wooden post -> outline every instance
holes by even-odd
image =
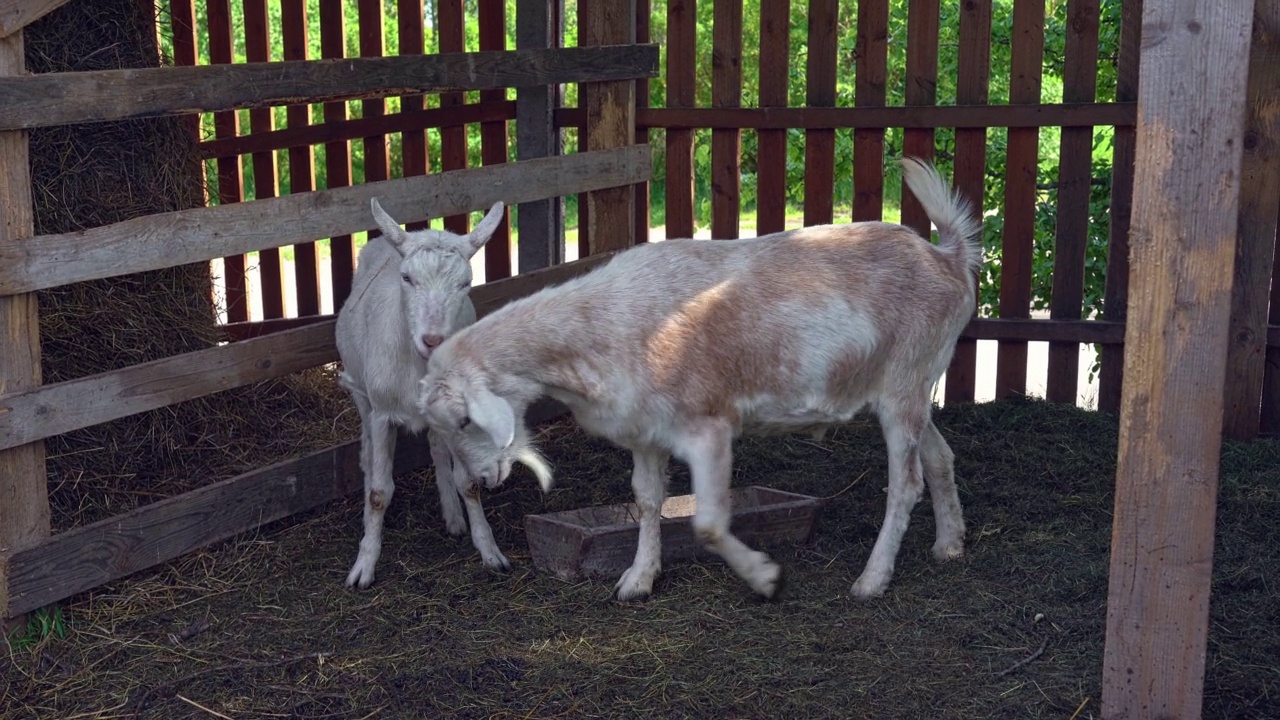
[[[712,188],[712,210],[711,237],[719,239],[739,238],[741,158],[741,131],[737,129],[718,128],[712,130],[711,162]],[[713,26],[712,77],[712,108],[735,108],[741,106],[742,76],[741,72],[743,7],[741,2],[715,2],[714,7]]]
[[[522,273],[563,263],[565,248],[563,230],[563,199],[550,199],[518,205],[518,272]],[[553,116],[559,93],[558,85],[521,87],[517,89],[517,157],[521,161],[561,154],[560,135]],[[554,19],[560,0],[527,0],[516,5],[517,49],[549,49],[561,45],[556,35]]]
[[[1132,261],[1111,555],[1102,700],[1103,718],[1195,718],[1201,714],[1220,453],[1224,379],[1241,179],[1240,174],[1253,0],[1189,0],[1147,3],[1143,16],[1131,246]]]
[[[693,108],[696,100],[696,68],[698,63],[696,43],[697,27],[696,0],[669,0],[667,24],[667,53],[665,75],[667,89],[666,106],[670,108]],[[666,221],[665,238],[692,238],[695,231],[694,192],[693,130],[688,128],[670,128],[666,133],[665,204]]]
[[[1224,433],[1231,439],[1250,440],[1259,434],[1263,383],[1266,366],[1268,309],[1279,205],[1280,189],[1280,108],[1275,102],[1280,88],[1280,0],[1256,0],[1248,82],[1248,102],[1243,149],[1238,235],[1229,337],[1224,407]]]
[[[11,614],[8,609],[8,559],[15,552],[33,545],[49,535],[50,529],[43,442],[35,442],[0,452],[0,630],[7,631]],[[36,387],[41,381],[38,304],[36,293],[0,297],[0,395]],[[33,210],[29,172],[27,131],[0,132],[0,244],[16,243],[34,235]],[[25,75],[22,32],[0,39],[0,76]]]
[[[634,144],[635,126],[635,89],[634,80],[590,83],[586,86],[587,150],[601,150]],[[601,253],[633,246],[635,242],[635,194],[632,186],[593,191],[587,194],[588,235],[591,253]],[[635,43],[635,0],[597,0],[591,5],[582,46],[619,45]]]

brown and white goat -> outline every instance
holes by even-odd
[[[699,542],[722,557],[758,594],[771,599],[782,586],[782,568],[762,552],[751,550],[730,532],[731,446],[737,435],[813,430],[848,421],[865,408],[879,416],[888,449],[888,494],[884,521],[867,564],[850,591],[858,599],[879,596],[886,590],[912,508],[928,483],[936,522],[935,558],[948,559],[963,554],[964,521],[954,481],[952,452],[931,420],[931,395],[975,306],[975,271],[981,266],[978,217],[930,165],[909,157],[902,161],[905,182],[939,232],[936,245],[905,226],[876,222],[813,227],[739,240],[670,240],[626,250],[591,273],[516,301],[447,339],[430,358],[419,398],[429,425],[447,443],[474,483],[492,487],[506,479],[502,458],[529,443],[522,417],[529,403],[546,394],[566,403],[582,427],[633,452],[632,484],[639,513],[639,540],[634,562],[616,584],[617,598],[627,600],[648,596],[661,565],[659,511],[665,496],[670,456],[689,464],[696,503],[693,527]]]

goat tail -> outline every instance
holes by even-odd
[[[982,263],[982,248],[980,243],[981,223],[968,200],[952,189],[933,166],[916,157],[902,157],[900,161],[905,182],[912,193],[921,204],[930,220],[938,228],[940,249],[961,260],[969,272],[976,272],[980,270]]]

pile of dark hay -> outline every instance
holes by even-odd
[[[941,409],[936,422],[955,451],[959,486],[969,528],[966,558],[940,566],[929,557],[934,528],[927,498],[916,508],[886,597],[860,604],[846,595],[870,551],[884,510],[885,448],[875,421],[852,423],[817,443],[804,436],[744,440],[737,445],[735,485],[761,484],[834,499],[825,504],[812,545],[767,548],[788,568],[790,583],[780,604],[760,603],[719,560],[667,567],[650,601],[629,606],[610,601],[611,581],[565,583],[533,569],[522,531],[524,515],[630,499],[628,455],[562,421],[542,432],[542,446],[557,469],[557,487],[544,498],[524,471],[485,501],[498,542],[517,567],[506,576],[484,570],[468,540],[445,536],[429,472],[399,478],[377,580],[365,593],[341,586],[360,537],[360,498],[353,497],[80,596],[63,607],[69,634],[0,656],[0,714],[6,718],[211,717],[251,718],[588,717],[1097,718],[1099,710],[1116,434],[1114,418],[1042,402],[1020,401]],[[1204,718],[1280,718],[1280,607],[1273,584],[1280,567],[1274,520],[1280,513],[1280,443],[1260,441],[1224,447]],[[674,464],[673,495],[689,491],[684,467]]]
[[[138,506],[358,435],[358,425],[328,369],[317,370],[230,391],[51,438],[46,443],[54,530],[61,530],[108,518]],[[39,129],[31,132],[31,165],[37,234],[71,232],[152,214],[203,206],[203,175],[195,139],[183,118],[158,118]],[[208,264],[197,264],[65,286],[40,293],[43,382],[58,382],[211,347],[225,339],[218,327]],[[152,6],[134,0],[73,0],[25,30],[26,66],[33,73],[151,67],[159,63]]]

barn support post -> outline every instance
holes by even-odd
[[[1280,192],[1280,109],[1276,100],[1280,87],[1280,0],[1256,0],[1248,76],[1248,99],[1241,171],[1241,190],[1227,364],[1223,431],[1228,438],[1242,440],[1254,439],[1260,431],[1262,395],[1267,356],[1268,306],[1271,286]]]
[[[37,441],[0,452],[0,631],[7,632],[17,620],[9,610],[9,560],[13,553],[33,545],[49,535],[50,525],[43,442]],[[0,410],[3,413],[3,395],[37,387],[41,382],[38,303],[35,292],[0,297]],[[20,242],[34,234],[33,206],[29,170],[27,131],[0,131],[0,245]],[[0,40],[0,76],[25,75],[23,33],[18,31]]]
[[[1121,410],[1103,673],[1102,713],[1105,718],[1199,718],[1202,704],[1223,412],[1223,396],[1241,180],[1240,176],[1253,0],[1186,0],[1179,2],[1147,2],[1143,15],[1131,245],[1132,264]],[[1189,83],[1188,67],[1198,75]]]
[[[636,119],[635,84],[633,80],[588,83],[585,89],[587,150],[603,150],[634,144]],[[635,245],[635,192],[632,186],[593,191],[587,194],[587,235],[592,255],[626,248]],[[591,3],[587,22],[580,45],[587,46],[635,44],[636,34],[635,0],[595,0]]]
[[[565,249],[563,231],[563,197],[518,205],[518,272],[522,273],[563,263]],[[517,158],[521,161],[557,155],[561,152],[560,134],[554,123],[554,109],[558,105],[559,85],[524,86],[517,89],[516,114]],[[529,0],[516,4],[516,49],[554,49],[561,45],[556,28],[562,25],[554,21],[561,10],[561,0]]]

